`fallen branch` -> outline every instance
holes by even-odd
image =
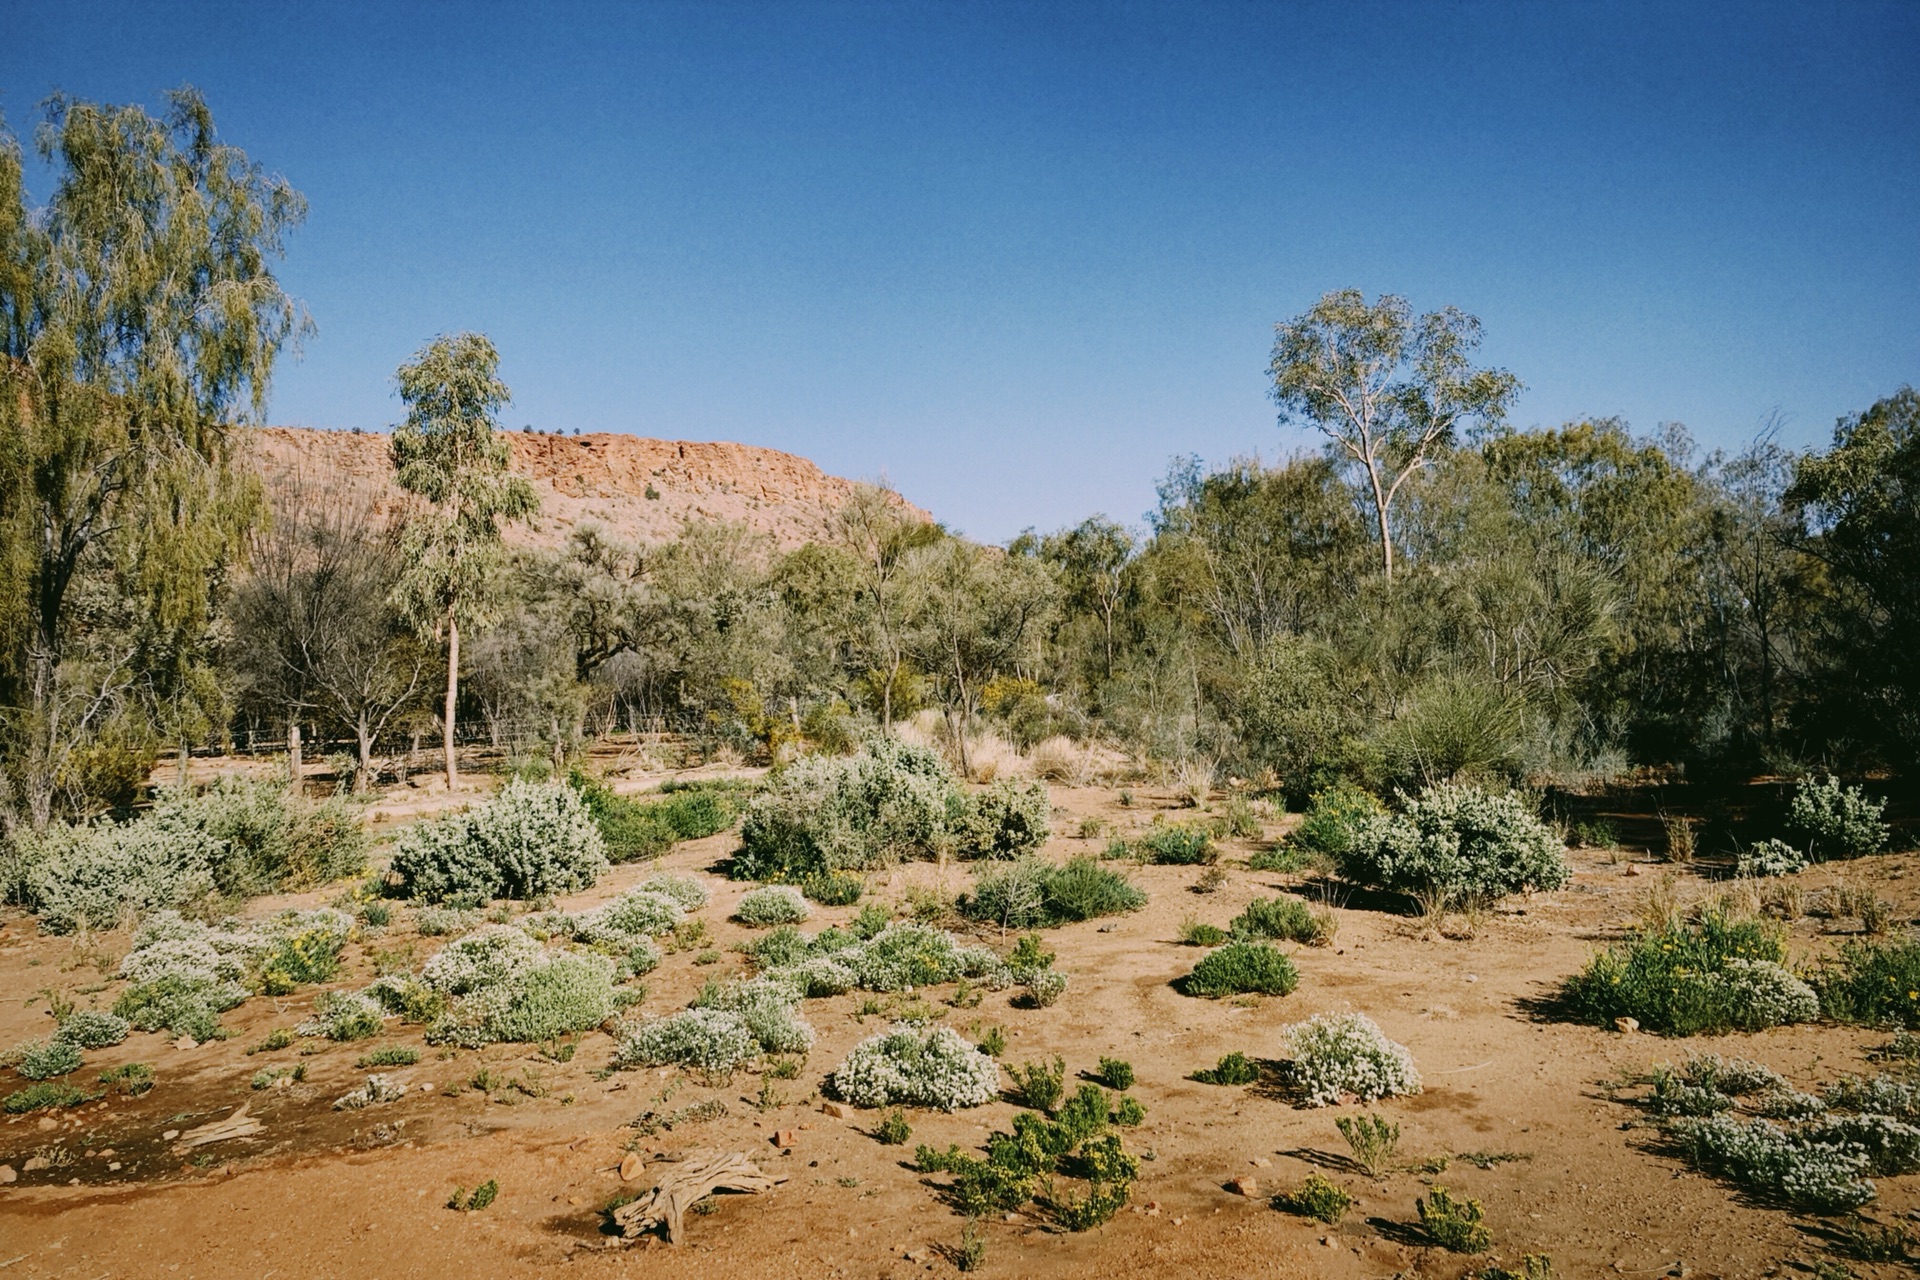
[[[632,1240],[660,1226],[669,1243],[678,1243],[686,1210],[716,1190],[752,1194],[764,1191],[788,1179],[783,1175],[767,1175],[743,1154],[704,1149],[692,1151],[648,1192],[614,1211],[612,1216],[623,1238]]]

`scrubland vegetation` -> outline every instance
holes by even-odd
[[[64,177],[51,204],[27,217],[16,143],[0,155],[0,887],[20,920],[96,965],[101,983],[48,979],[45,1024],[6,1054],[8,1114],[45,1120],[169,1087],[148,1035],[204,1046],[276,1020],[245,1055],[296,1053],[234,1076],[247,1095],[309,1098],[350,1124],[434,1097],[577,1105],[590,1085],[652,1098],[630,1129],[734,1125],[729,1106],[856,1108],[888,1148],[976,1111],[983,1134],[874,1169],[967,1218],[953,1265],[979,1270],[997,1221],[1082,1233],[1113,1224],[1156,1178],[1162,1106],[1287,1113],[1376,1106],[1320,1124],[1350,1148],[1267,1195],[1236,1165],[1235,1195],[1328,1225],[1416,1173],[1390,1244],[1477,1256],[1525,1244],[1502,1208],[1432,1180],[1530,1155],[1402,1152],[1413,1096],[1494,1062],[1421,1065],[1452,1008],[1405,1009],[1348,945],[1396,982],[1469,966],[1488,932],[1535,956],[1604,880],[1666,862],[1636,919],[1589,905],[1592,945],[1499,1003],[1563,1047],[1640,1033],[1649,1056],[1687,1037],[1875,1036],[1920,1027],[1920,946],[1873,869],[1914,843],[1900,804],[1920,743],[1914,646],[1920,400],[1907,388],[1840,422],[1827,449],[1702,455],[1676,427],[1647,437],[1612,419],[1522,430],[1505,421],[1515,377],[1473,364],[1478,322],[1340,291],[1277,329],[1271,377],[1281,410],[1328,435],[1325,455],[1172,467],[1144,531],[1102,518],[984,548],[863,488],[814,543],[781,551],[739,527],[693,523],[670,545],[628,548],[586,525],[557,553],[507,548],[501,526],[533,514],[497,439],[497,353],[477,334],[436,339],[402,367],[393,466],[414,504],[381,515],[351,495],[262,491],[235,467],[234,431],[263,405],[273,363],[305,323],[268,268],[304,208],[296,192],[213,139],[204,104],[184,93],[168,120],[61,99],[48,110],[48,157]],[[1799,1073],[1701,1053],[1611,1083],[1659,1137],[1638,1159],[1688,1165],[1766,1205],[1840,1216],[1920,1168],[1913,1047],[1901,1037],[1870,1076]],[[173,214],[180,236],[150,246],[110,216],[123,184]],[[1245,1013],[1224,1056],[1162,1026]],[[1545,1256],[1513,1251],[1478,1275],[1551,1275]],[[492,1177],[450,1203],[473,1213],[516,1191]],[[1820,934],[1804,883],[1847,863],[1859,879],[1819,889]],[[308,1082],[337,1044],[353,1087]],[[440,739],[439,777],[424,786],[420,741]],[[237,746],[285,744],[270,765]],[[1014,1035],[1037,1056],[1002,1063]]]

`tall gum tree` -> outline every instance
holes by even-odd
[[[1500,423],[1522,384],[1507,370],[1474,368],[1469,359],[1481,341],[1481,324],[1476,318],[1450,307],[1415,318],[1405,297],[1388,294],[1369,304],[1361,290],[1330,291],[1304,314],[1277,325],[1269,372],[1283,421],[1305,421],[1327,436],[1336,454],[1360,470],[1365,496],[1376,525],[1383,577],[1392,580],[1395,558],[1390,510],[1404,485],[1454,442],[1458,431],[1468,425],[1490,428]]]
[[[500,521],[529,519],[537,510],[537,498],[525,480],[508,472],[508,443],[497,433],[498,414],[512,396],[498,374],[498,352],[482,333],[465,332],[435,337],[396,372],[397,388],[408,409],[406,420],[394,428],[390,454],[400,486],[424,499],[430,507],[410,520],[404,538],[406,570],[396,596],[418,628],[447,644],[447,674],[443,723],[445,775],[449,792],[457,787],[456,721],[459,687],[461,626],[486,622],[503,556]]]

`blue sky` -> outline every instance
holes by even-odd
[[[748,442],[795,451],[842,475],[881,476],[970,535],[997,540],[1101,512],[1136,521],[1171,455],[1280,454],[1313,442],[1276,424],[1264,374],[1273,325],[1337,286],[1403,293],[1421,310],[1453,303],[1484,319],[1485,357],[1522,377],[1521,425],[1616,413],[1642,429],[1679,420],[1710,446],[1738,447],[1776,410],[1789,444],[1824,441],[1835,419],[1920,376],[1920,5],[1795,3],[851,4],[407,5],[0,2],[0,109],[23,132],[48,91],[151,104],[183,81],[203,89],[225,136],[307,193],[312,211],[281,268],[319,332],[276,379],[271,419],[299,425],[383,427],[398,416],[391,371],[433,333],[474,327],[496,339],[515,398],[506,423]]]

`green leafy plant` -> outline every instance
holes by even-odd
[[[1230,942],[1205,956],[1181,982],[1180,989],[1189,996],[1213,997],[1246,993],[1287,995],[1298,986],[1299,972],[1285,954],[1265,943]]]
[[[1789,808],[1789,828],[1805,842],[1814,861],[1859,857],[1876,853],[1886,844],[1890,828],[1882,821],[1886,803],[1870,799],[1858,786],[1842,786],[1838,778],[1830,775],[1823,779],[1805,781],[1797,787]]]
[[[9,1114],[25,1114],[36,1110],[74,1107],[94,1100],[98,1095],[87,1094],[61,1080],[41,1081],[7,1095],[0,1105]]]
[[[733,914],[735,920],[753,927],[766,927],[799,923],[807,919],[811,912],[803,896],[798,890],[786,885],[768,885],[749,892],[740,899]]]
[[[593,816],[577,791],[563,784],[527,782],[515,779],[486,803],[465,812],[423,821],[405,829],[396,841],[390,869],[401,893],[435,903],[450,901],[474,906],[496,898],[525,899],[589,888],[606,868],[605,843]]]
[[[1812,978],[1823,1012],[1840,1022],[1920,1028],[1920,941],[1902,940],[1866,943],[1850,941],[1843,944],[1837,956],[1816,970]]]
[[[1029,1062],[1017,1067],[1008,1067],[1008,1073],[1013,1082],[1010,1092],[1014,1100],[1021,1105],[1043,1112],[1050,1111],[1059,1104],[1064,1094],[1066,1067],[1064,1060],[1056,1055],[1051,1064],[1044,1062]]]
[[[885,1145],[904,1145],[912,1137],[912,1130],[903,1110],[895,1106],[876,1126],[873,1133],[879,1142]]]
[[[1337,929],[1335,917],[1327,910],[1316,911],[1296,897],[1255,898],[1229,926],[1233,937],[1243,940],[1279,939],[1317,946],[1329,945]]]
[[[1388,1171],[1397,1149],[1400,1136],[1399,1125],[1376,1113],[1364,1113],[1358,1116],[1337,1118],[1335,1124],[1351,1150],[1354,1159],[1370,1176],[1378,1178]]]
[[[1162,865],[1206,865],[1218,860],[1218,851],[1209,832],[1202,826],[1165,823],[1154,826],[1135,844],[1148,861]]]
[[[992,1058],[983,1054],[950,1028],[896,1024],[888,1031],[860,1042],[831,1076],[832,1087],[841,1097],[857,1106],[874,1107],[902,1104],[950,1111],[989,1103],[999,1092],[999,1069]]]
[[[1482,907],[1521,891],[1561,888],[1571,876],[1560,841],[1516,794],[1490,792],[1468,784],[1447,783],[1427,788],[1398,815],[1371,819],[1336,858],[1340,875],[1355,882],[1400,891],[1421,900],[1453,908]]]
[[[1284,1211],[1333,1225],[1338,1223],[1352,1207],[1353,1197],[1343,1188],[1318,1173],[1308,1175],[1297,1189],[1275,1197],[1274,1206]]]
[[[1491,1230],[1484,1225],[1484,1210],[1477,1200],[1455,1200],[1445,1187],[1434,1185],[1428,1196],[1416,1199],[1416,1208],[1422,1229],[1435,1244],[1452,1252],[1471,1254],[1485,1252],[1492,1244]]]
[[[809,878],[802,886],[804,894],[809,899],[824,906],[846,906],[857,902],[866,890],[863,877],[849,873],[827,873]]]
[[[1117,1126],[1128,1127],[1136,1127],[1144,1121],[1146,1113],[1144,1106],[1129,1094],[1121,1098],[1109,1114],[1110,1122]]]
[[[1044,927],[1134,911],[1145,905],[1148,897],[1125,877],[1088,856],[1079,856],[1057,865],[1033,857],[982,871],[972,893],[961,897],[958,910],[969,918],[988,921],[1009,929]]]
[[[1784,931],[1771,922],[1708,912],[1695,924],[1676,922],[1642,932],[1594,957],[1583,971],[1565,982],[1561,1002],[1574,1019],[1610,1027],[1621,1017],[1633,1017],[1644,1030],[1673,1037],[1756,1029],[1811,1020],[1819,1014],[1821,1004],[1813,989],[1785,969]]]
[[[1217,947],[1231,940],[1231,936],[1228,931],[1213,924],[1200,922],[1189,917],[1181,922],[1178,934],[1178,941],[1185,945],[1199,946],[1208,948]]]
[[[140,1096],[151,1090],[155,1084],[155,1073],[150,1063],[132,1062],[103,1070],[98,1077],[99,1082],[127,1096]]]
[[[355,1064],[358,1069],[414,1065],[419,1061],[420,1055],[418,1050],[405,1045],[385,1045],[372,1050],[360,1056]]]
[[[1125,1060],[1102,1056],[1099,1061],[1099,1066],[1096,1076],[1100,1083],[1117,1092],[1124,1093],[1132,1087],[1135,1080],[1135,1074],[1132,1065]]]
[[[496,1180],[490,1179],[476,1187],[470,1194],[463,1186],[457,1186],[447,1202],[447,1207],[460,1212],[475,1212],[483,1210],[492,1204],[497,1196],[499,1188]]]
[[[1241,1051],[1234,1051],[1222,1056],[1215,1066],[1194,1072],[1191,1078],[1199,1082],[1220,1085],[1236,1086],[1253,1083],[1260,1077],[1260,1067]]]
[[[16,1071],[26,1079],[40,1081],[69,1074],[81,1067],[83,1055],[79,1046],[56,1038],[28,1041],[15,1048],[9,1056]]]

